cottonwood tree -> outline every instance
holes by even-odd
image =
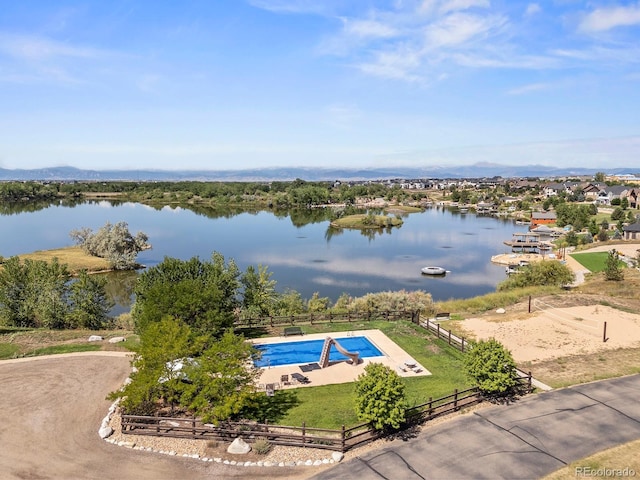
[[[217,337],[233,324],[235,313],[240,304],[238,299],[240,286],[239,277],[241,273],[233,260],[227,262],[220,253],[214,251],[210,261],[203,261],[196,257],[183,261],[178,259],[167,257],[159,264],[150,268],[141,274],[135,288],[135,301],[131,311],[138,331],[141,331],[167,314],[183,322],[196,332],[202,334],[210,334]]]
[[[114,270],[131,270],[138,266],[136,259],[139,252],[146,249],[150,248],[147,235],[142,232],[138,232],[134,237],[130,232],[126,222],[121,222],[114,224],[108,222],[94,234],[90,228],[84,228],[71,231],[70,236],[88,254],[106,259]]]
[[[398,429],[404,421],[407,406],[405,390],[405,385],[396,372],[387,366],[379,363],[371,363],[366,366],[363,374],[359,375],[355,388],[355,407],[358,418],[369,423],[377,430]]]
[[[104,327],[108,318],[108,314],[114,304],[107,295],[105,288],[106,284],[106,278],[95,275],[89,275],[86,270],[81,270],[74,281],[69,286],[69,293],[68,297],[69,305],[68,326],[72,328],[83,328],[96,330]]]
[[[243,314],[250,317],[263,316],[271,314],[276,304],[278,297],[276,290],[276,281],[271,279],[273,273],[268,271],[267,267],[259,264],[257,269],[253,266],[248,266],[246,270],[242,275],[240,281],[243,286],[243,296],[242,300]]]
[[[510,351],[505,348],[501,343],[494,338],[486,340],[482,340],[472,344],[470,349],[466,354],[463,361],[464,368],[468,377],[474,381],[483,393],[491,395],[498,395],[508,393],[517,383],[517,378],[516,365]]]
[[[252,403],[256,391],[255,382],[260,374],[259,369],[248,364],[247,359],[255,358],[258,353],[256,349],[241,336],[235,335],[231,330],[227,330],[220,338],[210,343],[209,347],[196,357],[194,362],[184,368],[185,374],[190,380],[185,386],[181,398],[182,404],[205,422],[217,423],[235,416]]]
[[[13,326],[57,328],[64,328],[68,309],[68,305],[66,300],[67,286],[70,276],[66,264],[60,264],[55,257],[52,262],[26,260],[22,263],[18,257],[14,256],[6,260],[0,270],[0,315],[6,324]]]
[[[126,413],[143,415],[155,413],[160,402],[166,402],[172,406],[179,401],[183,385],[181,381],[183,374],[174,368],[176,360],[190,357],[197,348],[194,344],[193,333],[187,325],[170,316],[166,316],[149,326],[140,334],[140,343],[132,363],[134,372],[130,376],[131,381],[121,389],[110,394],[109,399],[122,398],[121,404]]]

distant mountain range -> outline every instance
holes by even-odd
[[[335,180],[419,179],[474,178],[490,178],[494,177],[513,178],[535,177],[542,178],[573,177],[593,175],[598,172],[604,172],[608,174],[640,174],[627,168],[603,168],[599,169],[579,168],[553,168],[541,165],[523,165],[517,166],[486,163],[477,163],[472,165],[437,167],[409,167],[363,168],[358,169],[338,168],[287,167],[228,170],[92,170],[69,167],[56,167],[36,169],[0,169],[0,181],[18,180],[59,181],[287,181],[298,179],[310,181]]]

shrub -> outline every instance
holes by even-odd
[[[517,375],[515,362],[510,352],[499,342],[494,338],[474,343],[464,358],[464,366],[466,374],[473,380],[484,393],[492,395],[505,393],[512,389],[516,384]]]
[[[252,447],[255,452],[260,455],[266,455],[271,449],[272,445],[268,440],[264,439],[259,439],[254,442],[253,447]]]
[[[407,405],[405,395],[405,385],[396,372],[387,366],[377,363],[370,363],[365,368],[364,373],[359,376],[356,383],[356,412],[359,419],[368,422],[377,430],[396,429],[404,422]]]

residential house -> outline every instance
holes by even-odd
[[[532,212],[531,217],[531,225],[530,229],[532,230],[541,225],[556,224],[557,218],[555,212]]]
[[[623,227],[624,239],[627,240],[640,240],[640,220],[638,220],[634,223]]]
[[[626,198],[632,189],[631,187],[622,185],[616,185],[612,186],[608,186],[602,189],[598,195],[597,202],[602,205],[611,205],[612,200]]]

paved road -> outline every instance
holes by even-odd
[[[372,480],[457,479],[537,479],[570,463],[607,448],[640,438],[640,374],[611,380],[592,383],[530,396],[512,405],[491,407],[426,429],[415,438],[406,441],[396,440],[383,449],[368,453],[313,476],[315,480],[342,479]]]

